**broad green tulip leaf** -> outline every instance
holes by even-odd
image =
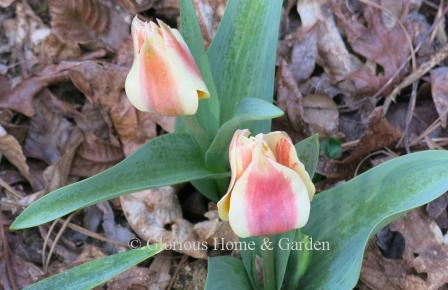
[[[245,128],[244,124],[252,121],[272,119],[283,115],[283,111],[274,105],[266,101],[253,98],[246,98],[241,101],[234,117],[226,122],[220,127],[216,136],[206,153],[206,164],[212,168],[226,168],[228,161],[228,149],[233,135],[236,130],[240,128]]]
[[[210,200],[216,202],[219,200],[219,193],[215,180],[207,179],[202,179],[200,180],[195,180],[191,182],[192,184],[199,192]]]
[[[288,277],[283,282],[283,289],[288,290],[293,290],[297,289],[300,279],[304,274],[310,262],[311,255],[311,251],[303,250],[291,250],[286,270],[285,277]],[[295,235],[291,241],[299,243],[305,243],[310,242],[309,237],[303,234],[301,230],[296,230]]]
[[[302,262],[302,253],[295,251],[291,251],[288,249],[281,249],[278,247],[281,240],[286,241],[292,241],[297,238],[302,238],[303,236],[299,230],[296,230],[271,237],[274,245],[275,269],[277,288],[280,289],[284,281],[289,280],[289,276],[285,274],[289,268],[289,266],[295,266],[295,269],[303,271],[303,265],[298,262],[299,258]],[[298,142],[295,146],[299,159],[304,165],[311,178],[312,178],[315,172],[319,158],[319,139],[317,134],[315,134]],[[257,289],[261,286],[258,285],[255,277],[256,274],[255,255],[261,256],[260,247],[263,242],[263,238],[257,237],[253,237],[251,238],[241,239],[248,243],[252,241],[257,245],[255,251],[241,251],[241,256],[246,270],[249,274],[250,280],[253,288]]]
[[[219,125],[219,117],[220,113],[218,96],[207,54],[206,53],[201,34],[199,23],[191,0],[180,0],[180,8],[181,30],[182,35],[189,47],[191,52],[197,63],[210,94],[210,99],[199,100],[199,105],[198,112],[193,116],[188,118],[195,118],[207,137],[208,142],[210,142],[217,132]],[[179,120],[186,118],[182,117]],[[208,146],[210,143],[204,145]]]
[[[98,259],[92,261],[73,268],[35,283],[25,288],[27,290],[38,290],[57,289],[72,290],[91,289],[122,273],[136,265],[153,256],[162,251],[163,247],[159,244],[152,244],[154,245],[147,246]]]
[[[22,229],[42,224],[63,216],[78,209],[125,194],[147,189],[199,179],[217,177],[221,178],[223,174],[214,173],[205,168],[202,153],[199,147],[190,135],[184,134],[167,134],[153,139],[144,145],[135,153],[113,167],[99,174],[79,182],[66,186],[48,194],[31,204],[11,225],[11,229]]]
[[[403,156],[384,163],[341,185],[316,195],[312,203],[310,221],[302,231],[312,238],[314,242],[328,242],[330,251],[312,251],[309,266],[300,282],[299,289],[353,289],[358,281],[364,251],[369,238],[378,230],[403,213],[432,201],[448,190],[448,151],[436,150],[415,153]]]
[[[241,100],[246,97],[250,97],[262,99],[271,103],[273,98],[275,63],[281,11],[283,1],[261,0],[229,0],[225,13],[209,49],[208,54],[220,100],[221,115],[220,119],[221,125],[233,117]],[[270,128],[270,121],[256,122],[258,126],[250,126],[254,133],[262,131],[268,132]]]
[[[253,290],[249,281],[245,270],[243,264],[239,259],[227,256],[221,256],[219,257],[213,257],[209,258],[208,265],[208,271],[205,289],[208,290],[239,289],[240,290]]]
[[[318,134],[315,134],[305,139],[304,139],[296,144],[295,147],[299,159],[304,165],[306,170],[312,179],[313,178],[318,164],[319,158],[319,153],[320,147],[319,142],[319,138]]]

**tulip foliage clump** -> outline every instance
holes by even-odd
[[[319,156],[319,136],[312,136],[294,145],[286,132],[271,132],[270,120],[283,115],[282,111],[273,104],[275,62],[282,1],[262,0],[229,0],[224,17],[209,48],[205,51],[199,25],[191,0],[180,0],[181,15],[180,32],[157,20],[153,22],[136,17],[131,24],[134,47],[134,62],[125,83],[126,92],[132,104],[140,110],[177,117],[175,133],[166,134],[150,140],[134,154],[115,166],[95,176],[52,192],[30,205],[11,225],[11,229],[22,229],[40,225],[96,203],[141,190],[188,182],[207,198],[217,203],[220,218],[228,222],[235,233],[247,247],[240,250],[240,258],[225,256],[209,258],[206,289],[351,289],[356,285],[360,272],[362,258],[367,241],[374,233],[406,211],[429,202],[448,190],[448,153],[444,151],[427,151],[406,155],[384,163],[334,188],[316,194],[312,180]],[[163,244],[153,244],[93,261],[33,284],[29,289],[87,289],[99,285],[163,250]],[[321,246],[312,248],[301,246],[313,244]]]

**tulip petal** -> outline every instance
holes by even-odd
[[[297,153],[293,144],[289,136],[284,132],[276,131],[278,132],[272,132],[263,136],[265,141],[266,141],[274,154],[276,158],[277,162],[287,167],[292,169],[298,173],[304,182],[307,188],[310,200],[312,200],[316,190],[314,185],[311,179],[304,166],[298,158]]]
[[[276,234],[288,231],[304,226],[308,220],[310,208],[310,202],[306,186],[297,173],[291,169],[277,163],[273,160],[266,156],[263,152],[262,144],[259,142],[253,152],[253,161],[236,182],[233,188],[230,203],[229,219],[231,227],[236,234],[241,237],[268,235]]]
[[[178,30],[171,28],[162,21],[158,20],[158,21],[165,44],[168,49],[172,50],[172,57],[177,58],[176,62],[181,62],[185,64],[186,67],[194,81],[199,99],[204,99],[209,98],[209,93],[207,88],[204,82],[200,71],[186,43],[180,34]]]
[[[244,130],[237,130],[234,134],[232,138],[229,148],[229,160],[232,173],[228,191],[227,192],[218,203],[218,211],[221,219],[227,221],[229,212],[231,192],[236,180],[242,175],[244,171],[249,165],[252,160],[252,151],[255,144],[253,138],[249,138],[250,131],[246,129]]]

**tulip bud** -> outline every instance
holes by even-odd
[[[234,135],[229,148],[229,159],[232,173],[228,192],[218,203],[218,208],[221,219],[228,220],[233,231],[240,237],[271,235],[278,234],[302,227],[307,223],[310,210],[310,202],[315,192],[315,187],[303,165],[299,160],[292,141],[285,132],[274,132],[267,134],[260,134],[251,138],[249,130],[237,130]]]
[[[196,113],[199,99],[209,98],[209,94],[198,67],[187,45],[178,31],[171,28],[158,19],[158,24],[151,22],[144,22],[136,16],[132,22],[131,31],[134,47],[134,59],[132,67],[126,79],[125,86],[126,93],[131,103],[138,109],[142,111],[156,112],[166,116],[192,115]]]

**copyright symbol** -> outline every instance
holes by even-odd
[[[140,239],[136,238],[132,238],[134,239],[131,239],[128,243],[129,248],[132,249],[136,249],[141,248],[142,243]]]

